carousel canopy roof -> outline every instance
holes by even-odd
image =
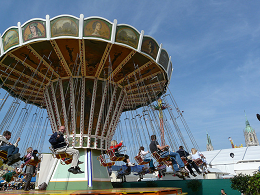
[[[170,80],[172,72],[172,65],[171,58],[161,44],[159,45],[155,39],[144,34],[144,30],[140,32],[132,26],[125,24],[117,24],[116,20],[111,22],[104,18],[98,17],[91,17],[85,18],[82,14],[79,18],[69,15],[60,15],[50,19],[48,14],[45,19],[37,18],[30,20],[21,25],[18,21],[18,26],[13,26],[7,29],[0,37],[0,85],[14,96],[27,102],[39,106],[46,107],[44,97],[45,87],[56,80],[83,77],[87,79],[94,79],[105,80],[124,89],[129,97],[135,100],[135,104],[131,104],[130,101],[126,101],[125,110],[134,109],[157,99],[165,92]],[[150,101],[148,97],[143,95],[149,93]]]

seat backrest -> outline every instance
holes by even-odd
[[[7,160],[7,152],[3,150],[0,150],[0,158],[4,159],[2,160]]]
[[[183,161],[184,165],[188,165],[189,164],[186,158],[187,157],[181,157],[182,161]]]
[[[114,150],[107,150],[106,154],[108,155],[111,161],[120,161],[124,160],[125,157],[124,156],[120,157],[117,157],[113,151]]]
[[[172,161],[171,161],[168,159],[164,161],[162,161],[165,165],[169,166],[172,165]]]
[[[24,165],[28,164],[34,166],[35,166],[40,162],[42,161],[40,159],[34,160],[35,159],[30,159],[24,163],[26,164]]]
[[[101,163],[105,163],[105,161],[102,155],[101,155],[97,158],[99,159]]]
[[[68,158],[72,158],[72,156],[64,152],[62,153],[56,153],[55,155],[57,159]]]
[[[107,163],[101,154],[98,158],[98,159],[100,162],[101,166],[107,167],[108,166],[112,166],[116,163],[114,162],[109,162]]]
[[[199,158],[197,159],[195,159],[194,162],[199,166],[203,164],[203,161]]]
[[[153,157],[157,160],[160,159],[160,156],[156,151],[152,153]]]
[[[122,161],[126,158],[123,156],[124,157],[119,157],[115,156],[109,159],[112,161]]]
[[[0,149],[0,154],[4,154],[7,155],[7,151],[1,150]]]
[[[107,150],[106,153],[110,158],[113,158],[115,155],[116,154],[112,151],[114,150]]]
[[[161,157],[156,151],[152,153],[152,155],[156,160],[157,162],[161,162],[169,160],[169,157]]]
[[[63,162],[68,165],[69,164],[72,162],[72,158],[68,158]]]
[[[143,162],[143,160],[140,155],[135,156],[134,158],[138,164]]]
[[[136,161],[138,164],[139,165],[144,165],[149,163],[149,161],[147,162],[142,159],[140,155],[138,155],[134,157]]]

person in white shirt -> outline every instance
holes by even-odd
[[[205,169],[205,173],[207,173],[208,172],[207,167],[207,162],[205,156],[194,148],[191,149],[192,154],[192,158],[193,160],[200,159],[204,162],[203,163],[202,165],[203,165]]]
[[[150,171],[153,172],[154,172],[155,168],[153,163],[153,159],[151,159],[145,158],[145,154],[146,155],[150,152],[148,151],[144,151],[144,147],[142,145],[139,149],[139,151],[138,155],[140,155],[140,156],[143,160],[145,162],[149,162]]]

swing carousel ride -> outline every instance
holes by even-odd
[[[149,150],[150,136],[154,134],[174,150],[178,149],[179,145],[183,145],[187,151],[191,148],[185,140],[189,139],[194,148],[198,147],[171,93],[166,94],[173,70],[171,59],[166,50],[153,38],[126,24],[117,24],[117,20],[111,22],[104,18],[98,17],[91,17],[85,18],[81,13],[80,18],[69,15],[60,15],[50,19],[48,14],[45,19],[35,18],[7,29],[0,37],[0,79],[1,93],[0,110],[3,117],[0,127],[0,134],[5,130],[12,131],[12,141],[22,136],[22,143],[20,151],[24,151],[27,146],[31,145],[41,152],[46,135],[46,130],[50,125],[53,133],[62,125],[66,126],[65,137],[70,147],[77,148],[80,152],[80,160],[86,162],[80,167],[86,174],[74,175],[68,175],[67,170],[69,165],[53,164],[53,172],[49,178],[49,188],[69,189],[76,185],[77,189],[98,189],[111,187],[110,179],[107,173],[107,166],[124,164],[119,159],[113,158],[113,154],[106,153],[110,146],[111,140],[123,141],[131,160],[137,155],[140,145]],[[179,119],[188,135],[183,135],[181,128],[176,124]],[[79,185],[88,180],[88,185]]]

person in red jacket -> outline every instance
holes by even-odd
[[[132,164],[129,159],[129,156],[126,154],[120,154],[119,152],[119,148],[123,147],[122,146],[123,141],[121,141],[118,145],[116,140],[112,140],[111,143],[110,149],[112,149],[115,154],[115,156],[119,157],[123,157],[124,155],[125,159],[122,161],[124,162],[129,166],[135,166],[133,162]]]

